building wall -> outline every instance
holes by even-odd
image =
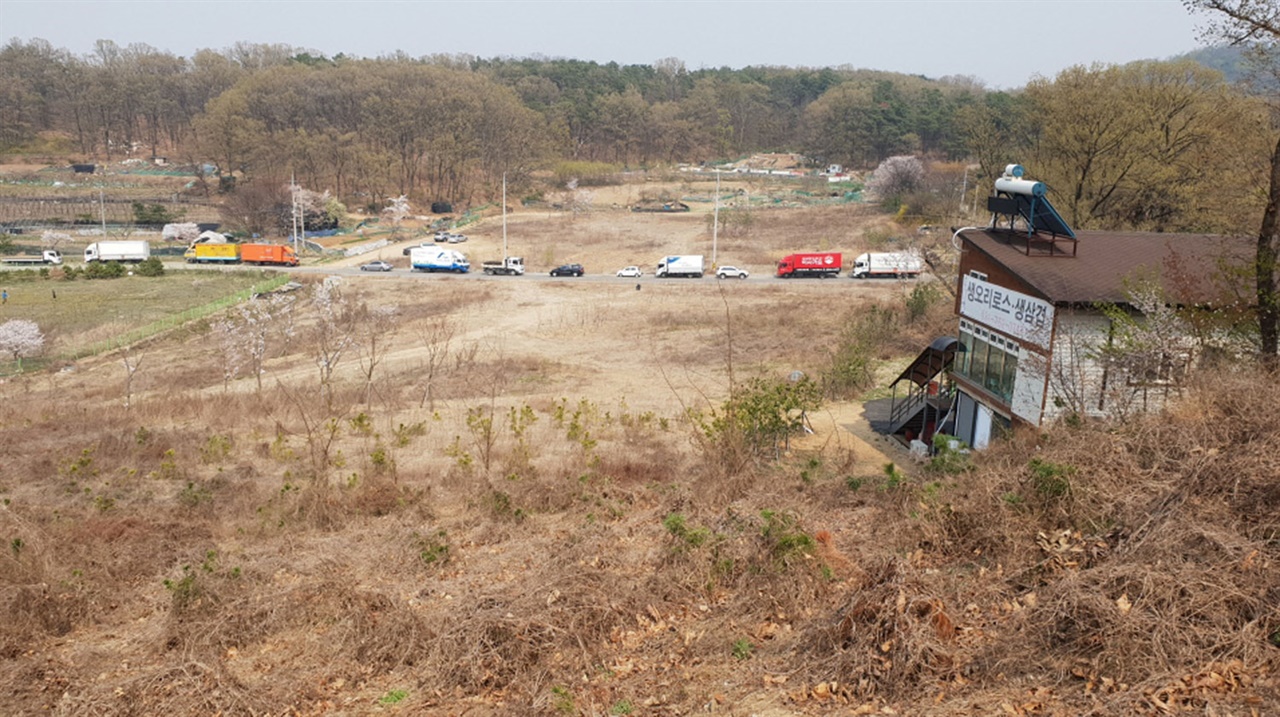
[[[1159,410],[1179,391],[1176,382],[1166,384],[1131,375],[1122,368],[1106,365],[1098,356],[1098,351],[1108,345],[1112,321],[1097,311],[1078,310],[1072,311],[1063,310],[1058,313],[1054,340],[1049,390],[1046,403],[1044,422],[1058,420],[1071,414],[1099,418],[1120,418],[1141,412]]]
[[[1109,377],[1103,365],[1097,360],[1096,351],[1107,344],[1111,321],[1097,312],[1065,310],[1058,312],[1049,375],[1049,386],[1043,422],[1048,423],[1074,413],[1083,416],[1104,415],[1106,407],[1105,392]]]

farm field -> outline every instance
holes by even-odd
[[[1263,714],[1279,703],[1273,657],[1275,546],[1220,529],[1229,519],[1267,524],[1268,493],[1201,493],[1184,504],[1151,504],[1188,464],[1209,477],[1264,470],[1275,430],[1264,409],[1276,390],[1227,375],[1166,422],[1084,427],[1002,442],[968,470],[932,470],[865,430],[861,399],[879,395],[924,344],[955,329],[949,297],[931,281],[760,281],[780,255],[798,250],[859,252],[914,233],[860,203],[755,208],[749,229],[717,237],[719,261],[751,269],[748,281],[583,281],[545,277],[559,263],[580,262],[594,275],[676,253],[712,254],[707,203],[673,216],[627,212],[637,187],[601,188],[592,211],[516,210],[507,221],[507,247],[541,277],[405,276],[404,242],[290,275],[304,288],[258,302],[252,313],[202,318],[119,351],[7,377],[0,385],[0,609],[0,714],[488,715],[1165,714]],[[262,281],[263,273],[174,270],[162,279],[14,282],[5,319],[30,311],[58,351],[159,319]],[[872,380],[828,395],[807,417],[809,429],[774,444],[732,419],[797,371],[818,382],[855,362]],[[502,255],[501,219],[490,217],[464,229],[472,264]],[[1119,530],[1141,524],[1148,537],[1133,558],[1112,554]],[[397,265],[389,275],[325,277],[378,257]],[[1028,465],[1070,485],[1062,494],[1041,487]],[[1072,524],[1073,510],[1097,518],[1093,529]]]

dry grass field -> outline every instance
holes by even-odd
[[[961,470],[916,465],[884,443],[863,441],[857,400],[828,400],[810,416],[814,430],[770,455],[748,456],[712,419],[755,378],[777,382],[796,369],[821,378],[837,350],[877,315],[890,328],[865,350],[882,376],[954,325],[944,298],[912,319],[905,307],[915,282],[796,281],[614,281],[405,276],[399,244],[383,250],[400,275],[298,278],[305,284],[249,318],[205,319],[113,354],[0,382],[0,713],[8,715],[805,715],[850,714],[951,715],[1276,714],[1280,589],[1273,387],[1247,374],[1215,376],[1166,419],[1012,437]],[[575,260],[597,275],[673,253],[711,253],[705,205],[686,215],[631,214],[625,189],[599,190],[594,211],[579,215],[519,210],[508,219],[509,253],[525,255],[533,274]],[[763,274],[788,250],[838,249],[855,255],[892,225],[860,204],[754,210],[749,233],[719,237],[719,258]],[[472,264],[501,255],[501,221],[466,228]]]

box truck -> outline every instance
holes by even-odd
[[[681,277],[688,278],[702,278],[704,274],[704,257],[700,255],[679,255],[665,257],[658,263],[654,277],[661,278]]]
[[[242,262],[257,265],[272,265],[299,266],[299,260],[293,247],[285,244],[273,244],[248,243],[240,245],[240,257]]]
[[[239,245],[233,244],[216,244],[202,243],[191,246],[183,255],[187,263],[214,263],[232,264],[240,262]]]
[[[882,277],[914,278],[923,270],[924,264],[923,259],[917,254],[911,252],[873,253],[860,254],[856,259],[850,275],[854,279]]]
[[[798,253],[785,256],[778,263],[776,275],[781,278],[795,278],[802,277],[825,278],[838,276],[842,269],[842,254],[838,252],[822,252],[820,253]]]
[[[464,255],[453,249],[432,247],[417,247],[412,249],[410,253],[411,270],[429,272],[444,272],[467,273],[470,268],[469,262]]]
[[[98,262],[140,262],[150,258],[150,244],[144,240],[119,240],[117,241],[104,241],[92,243],[85,248],[84,259],[85,263]]]

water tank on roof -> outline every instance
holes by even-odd
[[[995,183],[996,190],[1011,194],[1017,194],[1026,196],[1041,197],[1045,196],[1047,189],[1043,183],[1035,181],[1009,177],[1005,176],[997,179]]]

